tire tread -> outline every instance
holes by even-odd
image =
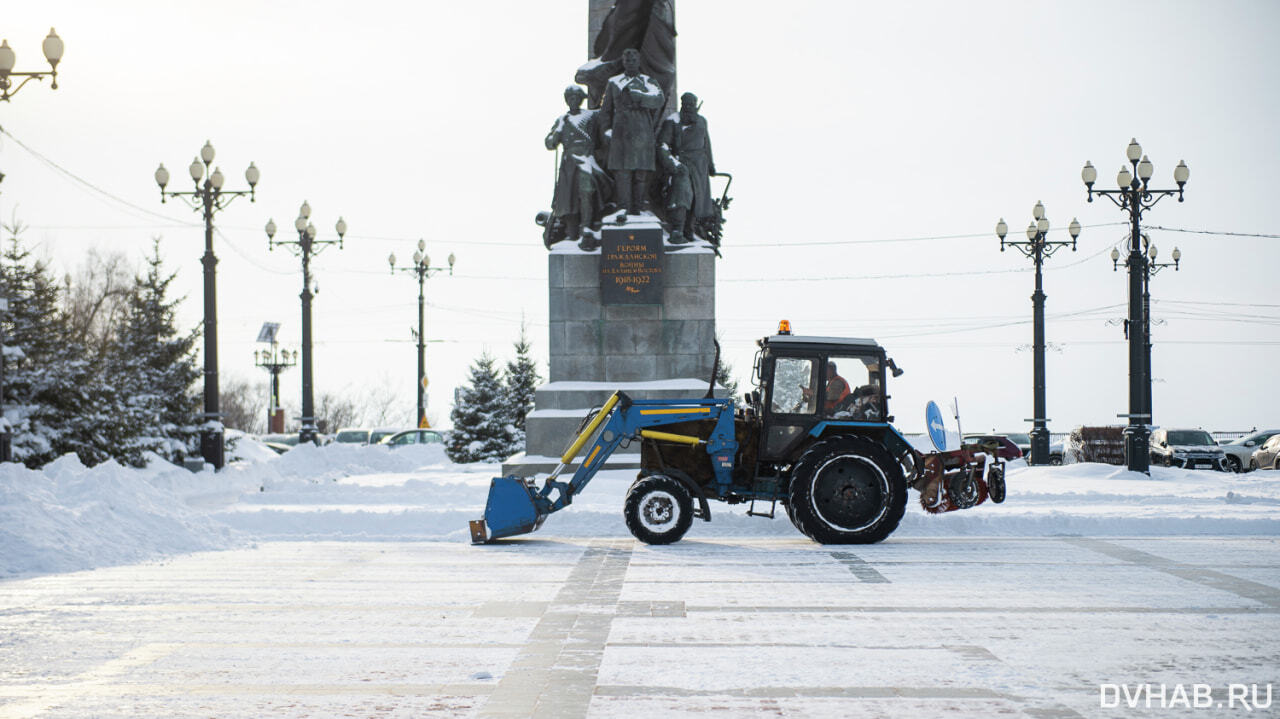
[[[856,435],[841,435],[820,440],[806,449],[794,466],[788,491],[788,513],[799,530],[814,541],[823,544],[871,544],[884,540],[897,528],[905,512],[907,493],[906,483],[901,466],[883,446],[868,438]],[[859,532],[840,532],[822,524],[810,515],[806,507],[813,480],[812,474],[825,458],[836,452],[844,454],[855,453],[872,460],[888,478],[892,495],[888,513],[877,525]]]
[[[679,480],[663,475],[654,474],[637,480],[628,491],[624,506],[624,521],[629,530],[636,539],[651,545],[670,544],[680,540],[691,526],[693,517],[693,498],[685,486]],[[676,498],[680,515],[674,527],[663,533],[655,533],[646,528],[640,521],[640,504],[646,494],[659,490],[667,492]]]

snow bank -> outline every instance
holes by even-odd
[[[311,504],[330,502],[322,485],[355,475],[390,474],[403,484],[406,472],[451,466],[440,446],[416,446],[397,449],[332,444],[324,447],[305,445],[279,456],[251,438],[239,437],[231,457],[240,459],[216,474],[209,468],[194,474],[153,455],[147,469],[127,468],[110,461],[89,469],[70,453],[36,472],[16,463],[0,464],[0,578],[31,573],[63,572],[126,563],[178,553],[242,546],[256,538],[254,534],[220,518],[229,508],[256,501],[269,491],[274,499],[297,497]],[[365,502],[383,501],[376,490],[366,490]],[[346,522],[347,534],[360,534]]]
[[[127,468],[110,461],[87,470],[71,453],[36,472],[14,463],[0,464],[0,577],[24,573],[60,572],[135,561],[166,554],[230,547],[236,545],[235,532],[179,499],[183,493],[198,494],[201,488],[197,476],[169,464],[167,469],[138,470]]]

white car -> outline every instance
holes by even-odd
[[[1273,436],[1253,453],[1250,463],[1251,469],[1263,469],[1268,468],[1280,470],[1280,433]]]
[[[1208,432],[1201,429],[1173,429],[1157,428],[1150,436],[1150,459],[1152,464],[1189,469],[1208,468],[1220,471],[1227,471],[1225,464],[1225,453]]]
[[[1253,453],[1273,436],[1280,434],[1280,430],[1270,429],[1251,434],[1222,445],[1222,448],[1226,454],[1226,465],[1232,471],[1237,472],[1248,471],[1252,469],[1251,460]]]
[[[345,444],[370,444],[370,430],[362,428],[341,428],[334,437],[334,442]]]
[[[438,431],[426,429],[412,429],[396,433],[383,438],[378,444],[393,447],[417,444],[443,444],[445,440],[443,435]]]

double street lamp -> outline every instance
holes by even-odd
[[[1153,375],[1151,369],[1151,341],[1150,278],[1161,270],[1172,266],[1177,272],[1180,264],[1181,252],[1176,246],[1171,254],[1173,262],[1157,262],[1158,252],[1156,245],[1151,243],[1148,235],[1143,232],[1143,250],[1147,257],[1147,268],[1143,280],[1143,313],[1144,319],[1143,334],[1145,339],[1144,356],[1144,368],[1148,383],[1144,398],[1144,406],[1141,411],[1147,416],[1149,424],[1154,424],[1152,405],[1152,393],[1150,389]],[[1113,263],[1113,271],[1117,270],[1122,253],[1114,247],[1110,255]],[[1125,258],[1125,266],[1129,266],[1129,259]],[[1128,333],[1128,328],[1126,319],[1126,333]]]
[[[46,76],[51,77],[51,89],[57,90],[57,67],[64,53],[64,43],[52,28],[42,44],[42,51],[52,70],[47,71],[17,72],[13,71],[16,62],[16,55],[5,40],[0,41],[0,101],[7,101],[32,79],[41,80]],[[25,78],[14,87],[12,78],[20,77]]]
[[[298,353],[287,349],[279,350],[276,341],[271,341],[270,348],[254,352],[255,366],[265,369],[271,377],[268,411],[267,432],[272,433],[283,431],[282,421],[276,421],[281,412],[279,382],[280,373],[285,369],[296,366]]]
[[[1026,229],[1027,241],[1006,240],[1007,226],[1002,217],[997,224],[996,231],[1001,243],[1000,248],[1003,253],[1006,246],[1016,248],[1025,256],[1032,259],[1035,267],[1035,288],[1031,298],[1033,303],[1033,391],[1033,428],[1030,433],[1031,445],[1030,465],[1049,465],[1050,447],[1050,437],[1047,425],[1045,365],[1045,353],[1044,306],[1046,296],[1043,291],[1042,276],[1042,266],[1044,259],[1051,256],[1059,249],[1068,245],[1075,251],[1077,238],[1082,227],[1074,217],[1069,226],[1071,241],[1048,241],[1047,236],[1050,224],[1041,201],[1033,207],[1033,220]]]
[[[413,264],[409,267],[399,269],[400,272],[416,276],[418,283],[417,378],[417,427],[429,427],[426,418],[425,391],[427,382],[425,369],[424,286],[426,278],[431,275],[447,269],[451,276],[456,259],[455,255],[451,252],[447,259],[448,267],[430,267],[430,257],[425,253],[425,241],[419,240],[417,249],[413,256]],[[391,253],[388,257],[390,269],[393,274],[397,271],[395,254]]]
[[[277,245],[289,247],[290,251],[301,257],[303,274],[302,305],[302,411],[299,443],[316,442],[318,433],[314,413],[312,347],[311,304],[314,292],[310,272],[310,259],[313,254],[318,254],[330,245],[337,245],[341,250],[347,226],[341,216],[335,224],[338,240],[318,240],[316,227],[310,220],[311,208],[305,200],[294,223],[298,236],[298,240],[273,241],[277,228],[272,218],[265,227],[269,240],[269,251]]]
[[[260,177],[259,169],[251,162],[244,174],[250,190],[224,190],[225,178],[219,168],[211,166],[216,154],[213,146],[207,141],[188,168],[195,189],[191,191],[165,191],[171,175],[162,162],[153,176],[160,188],[162,204],[170,198],[180,198],[197,211],[202,213],[205,226],[205,250],[202,260],[204,271],[204,411],[201,429],[201,454],[205,461],[220,469],[224,466],[224,451],[222,426],[220,422],[218,376],[216,291],[215,267],[218,262],[213,252],[214,215],[237,197],[248,196],[251,202],[255,200],[254,192]]]
[[[1176,195],[1179,202],[1183,202],[1183,188],[1189,178],[1189,168],[1180,160],[1173,173],[1177,189],[1158,190],[1150,188],[1149,182],[1154,173],[1153,163],[1143,153],[1141,147],[1134,138],[1125,150],[1129,166],[1122,165],[1116,179],[1118,190],[1094,190],[1098,171],[1087,161],[1080,175],[1087,189],[1088,202],[1092,202],[1095,194],[1106,197],[1122,210],[1128,213],[1131,226],[1126,263],[1129,280],[1129,310],[1126,324],[1129,344],[1129,411],[1127,415],[1128,425],[1124,431],[1126,466],[1131,471],[1149,473],[1150,378],[1149,367],[1149,327],[1144,299],[1148,276],[1148,257],[1142,246],[1141,220],[1143,212],[1151,208],[1163,198]],[[1118,261],[1120,252],[1116,250],[1113,257]]]

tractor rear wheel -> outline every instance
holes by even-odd
[[[693,517],[693,500],[689,492],[680,481],[663,475],[651,475],[635,482],[628,491],[624,507],[624,517],[627,527],[636,538],[648,544],[669,544],[680,540],[690,527]]]
[[[895,530],[905,512],[907,489],[901,466],[883,446],[868,438],[857,436],[839,436],[817,442],[804,452],[794,467],[788,493],[788,505],[793,522],[802,533],[823,544],[867,544],[881,541]]]

